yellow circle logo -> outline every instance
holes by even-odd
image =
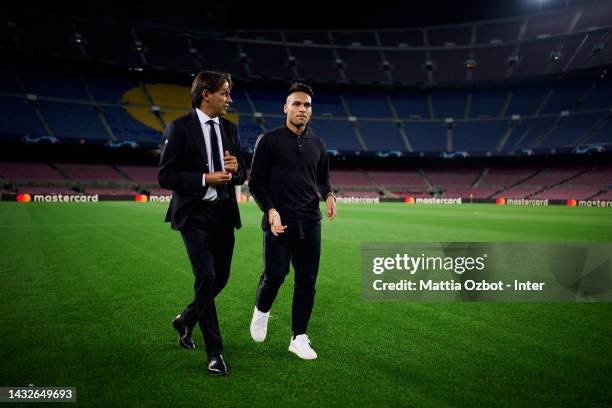
[[[162,123],[151,109],[151,105],[156,105],[160,107],[160,114],[165,124],[167,124],[190,111],[191,111],[191,97],[190,88],[171,84],[145,84],[142,86],[129,89],[122,95],[122,101],[126,104],[125,109],[135,120],[150,128],[163,132],[163,128]],[[236,124],[240,123],[238,113],[233,113],[229,113],[224,117]]]

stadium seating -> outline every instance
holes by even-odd
[[[94,111],[91,105],[75,103],[69,103],[49,101],[40,101],[40,110],[54,136],[58,137],[61,141],[74,141],[86,140],[90,142],[97,141],[103,144],[109,139],[109,135],[100,120],[98,113]]]
[[[195,59],[189,52],[189,45],[185,38],[173,33],[163,32],[143,29],[138,31],[137,38],[142,44],[145,51],[144,55],[148,64],[154,67],[166,67],[172,69],[191,73],[198,69]]]
[[[521,198],[563,200],[572,199],[604,199],[609,196],[612,185],[612,166],[607,165],[591,166],[584,165],[576,166],[565,165],[552,167],[535,167],[531,166],[482,168],[478,167],[431,167],[391,171],[374,169],[360,170],[332,169],[330,174],[333,186],[337,189],[340,196],[365,197],[393,196],[398,197],[428,197],[434,194],[454,198],[460,197],[464,199]],[[7,182],[14,182],[18,191],[44,194],[77,194],[77,189],[71,187],[80,186],[79,191],[89,194],[98,194],[102,196],[133,195],[144,189],[151,195],[170,195],[170,191],[159,188],[157,181],[157,167],[140,165],[115,165],[64,163],[49,164],[36,162],[0,162],[0,178]]]
[[[95,194],[103,196],[126,196],[135,195],[136,191],[129,189],[106,188],[94,187],[89,187],[85,189],[85,193],[88,194],[95,195]]]
[[[612,200],[612,190],[601,194],[600,194],[592,196],[591,198],[597,200]]]
[[[515,89],[512,93],[511,100],[507,110],[507,115],[534,115],[544,100],[549,90],[540,86],[535,86],[535,87]]]
[[[587,143],[610,143],[608,114],[611,104],[604,93],[612,88],[607,82],[591,83],[584,82],[560,87],[494,91],[409,93],[404,91],[366,93],[359,91],[335,94],[327,90],[314,94],[312,128],[324,138],[329,148],[346,151],[477,151],[500,152],[534,149],[571,148]],[[0,97],[4,118],[0,130],[4,137],[55,135],[61,142],[105,143],[109,141],[134,141],[146,147],[157,146],[160,141],[163,125],[190,110],[187,88],[169,84],[146,84],[137,87],[130,81],[118,81],[115,85],[110,79],[86,78],[83,83],[91,89],[94,100],[80,95],[78,86],[53,96],[54,87],[45,85],[42,77],[37,79],[37,89],[42,93],[34,100],[27,100],[23,94]],[[282,90],[235,89],[232,110],[236,117],[245,147],[253,147],[257,137],[261,132],[284,124],[282,108],[285,97]],[[526,115],[519,122],[511,122],[512,114]],[[161,106],[157,116],[151,109],[152,105]],[[456,121],[450,126],[444,122],[450,117]],[[356,121],[349,124],[349,116],[354,116]],[[261,119],[254,117],[256,111],[262,114]],[[435,119],[430,119],[430,106]],[[539,110],[546,113],[533,116]],[[364,146],[357,136],[363,137]],[[67,114],[72,120],[65,121]],[[565,117],[561,111],[568,111]],[[405,132],[405,140],[400,129]]]
[[[452,169],[443,168],[429,169],[425,168],[424,171],[425,176],[430,183],[435,189],[438,188],[444,189],[448,188],[465,187],[470,187],[475,182],[477,177],[481,174],[482,169],[472,169],[468,168]]]
[[[407,171],[368,171],[368,174],[379,186],[393,190],[404,189],[427,189],[426,180],[420,174],[413,170]]]
[[[411,29],[346,31],[282,31],[240,30],[224,38],[199,32],[180,32],[127,25],[119,23],[64,19],[11,17],[17,41],[7,42],[7,47],[17,43],[24,52],[72,58],[87,58],[105,63],[186,72],[193,72],[205,66],[255,78],[307,79],[405,83],[478,81],[511,78],[524,78],[612,64],[612,52],[609,47],[602,47],[612,20],[612,5],[604,2],[596,2],[525,16],[519,16],[498,20]],[[40,25],[54,26],[45,36],[38,35]],[[510,55],[517,58],[514,64],[507,63]],[[474,59],[470,69],[466,61]]]
[[[508,126],[508,122],[504,120],[497,120],[493,121],[461,122],[456,123],[453,129],[453,150],[464,151],[474,151],[479,150],[490,151],[494,151],[499,143]]]
[[[396,123],[387,121],[374,121],[360,120],[359,125],[364,141],[369,150],[377,150],[384,151],[393,150],[402,151],[407,150],[406,146],[400,134]]]
[[[442,122],[436,122],[404,121],[403,126],[412,146],[413,151],[427,151],[432,152],[448,150],[446,141],[447,137],[447,132],[446,128]]]
[[[364,186],[371,187],[375,185],[372,182],[367,176],[366,174],[361,171],[347,170],[332,170],[330,176],[333,181],[334,185],[340,187],[347,187]]]
[[[339,192],[337,196],[340,197],[346,197],[367,198],[372,198],[381,197],[380,193],[372,191],[355,191],[345,190],[340,192]]]
[[[91,91],[93,96],[98,103],[119,104],[124,104],[123,97],[125,92],[138,86],[139,84],[133,81],[121,77],[111,76],[107,77],[103,76],[90,74],[85,76],[87,85]]]
[[[48,134],[43,124],[34,109],[36,102],[26,100],[22,97],[4,96],[0,95],[0,132],[6,137],[10,137],[14,136],[18,138],[28,135],[40,136]]]
[[[127,165],[120,165],[116,168],[131,180],[141,183],[157,183],[158,179],[158,168],[149,166]]]
[[[428,106],[427,95],[421,93],[417,94],[413,93],[403,93],[399,94],[397,93],[390,95],[392,102],[399,117],[405,119],[415,118],[418,119],[430,119],[431,117]]]
[[[125,178],[113,168],[107,165],[84,164],[62,163],[57,163],[56,167],[70,179],[75,180],[125,180]]]
[[[104,109],[104,114],[113,133],[117,140],[139,142],[146,146],[157,146],[161,139],[161,133],[145,125],[141,122],[137,120],[123,108],[111,106],[106,106]],[[153,123],[155,119],[149,109],[143,108],[132,108],[133,112],[140,113],[145,117],[149,116]]]
[[[290,79],[294,76],[285,49],[276,45],[244,43],[243,46],[243,52],[245,52],[249,60],[249,72],[251,76],[267,78]]]
[[[608,116],[612,105],[608,96],[612,86],[607,77],[597,81],[591,79],[538,85],[489,86],[483,89],[447,90],[344,90],[339,92],[327,87],[315,87],[312,128],[326,140],[328,148],[349,152],[362,151],[383,152],[388,151],[443,152],[461,151],[503,154],[531,149],[570,149],[587,144],[610,144],[610,137]],[[154,147],[159,144],[164,125],[190,109],[188,87],[166,83],[139,83],[116,75],[78,74],[52,70],[39,73],[31,68],[22,72],[5,69],[0,84],[0,106],[4,108],[0,136],[17,140],[25,136],[54,136],[61,142],[98,143],[136,142],[143,147]],[[283,106],[285,95],[283,88],[248,84],[234,87],[231,113],[235,114],[245,148],[252,149],[259,133],[284,124]],[[454,124],[446,124],[447,118],[454,118]],[[159,107],[159,114],[152,111],[154,106]],[[520,119],[512,120],[513,115],[520,115]],[[63,120],[69,114],[71,121]]]
[[[361,145],[360,145],[353,129],[348,125],[346,120],[316,119],[312,121],[312,127],[315,133],[321,137],[325,142],[328,149],[339,149],[357,151],[362,149]]]
[[[501,167],[491,168],[483,177],[480,181],[479,187],[484,188],[498,189],[498,190],[510,187],[533,176],[542,170],[540,167],[532,167],[522,166],[520,167]]]
[[[71,189],[63,187],[43,186],[19,186],[17,190],[18,193],[39,194],[51,194],[74,195],[81,194],[81,193]]]
[[[398,156],[435,158],[546,155],[553,153],[585,153],[612,148],[612,84],[605,71],[612,63],[612,49],[609,38],[612,25],[612,5],[606,2],[584,3],[558,10],[497,20],[405,29],[331,30],[324,31],[246,30],[225,33],[94,18],[8,16],[0,47],[22,62],[0,67],[0,141],[121,146],[158,148],[166,125],[191,109],[189,82],[195,73],[203,68],[229,72],[235,77],[229,119],[237,123],[244,150],[252,153],[258,136],[285,123],[283,107],[288,82],[295,80],[311,81],[315,91],[311,129],[323,139],[330,153],[342,160],[351,156],[379,157]],[[612,166],[533,165],[509,166],[493,163],[462,168],[438,165],[403,170],[359,169],[332,169],[332,181],[340,195],[372,198],[382,196],[490,198],[579,199],[612,197]],[[0,162],[3,191],[27,191],[34,193],[128,195],[145,190],[156,196],[170,194],[157,186],[157,168],[142,165],[27,162]],[[40,68],[28,58],[40,58],[53,68]],[[40,36],[40,26],[51,26],[55,28]]]
[[[469,118],[493,118],[499,116],[506,100],[509,96],[507,92],[499,91],[477,91],[471,93],[471,102],[469,114]]]
[[[30,70],[19,72],[19,78],[22,80],[26,93],[36,95],[40,97],[49,97],[76,100],[88,100],[89,97],[81,79],[76,75],[72,75],[56,71],[55,72],[40,70],[36,71]]]
[[[67,179],[55,169],[46,163],[34,162],[0,162],[0,177],[10,180],[44,180],[48,181],[61,180]]]

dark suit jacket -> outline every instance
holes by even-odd
[[[206,193],[208,186],[202,186],[202,175],[209,172],[208,161],[202,128],[197,114],[194,110],[189,113],[176,119],[167,126],[164,132],[165,141],[160,160],[158,178],[160,187],[174,191],[165,221],[170,222],[173,229],[180,229],[184,227],[189,217]],[[246,177],[246,167],[243,156],[236,125],[226,119],[220,118],[221,137],[224,149],[237,158],[239,169],[227,186],[242,185]],[[241,227],[240,215],[234,191],[228,191],[228,204],[233,215],[233,226],[237,229]]]

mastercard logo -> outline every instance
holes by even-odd
[[[137,194],[134,199],[137,202],[147,202],[148,200],[148,196],[144,194]]]
[[[30,194],[25,193],[21,193],[17,195],[16,200],[19,202],[29,202],[31,201],[31,197]]]
[[[414,204],[415,202],[415,201],[414,197],[405,197],[404,199],[404,203],[410,204]]]
[[[497,198],[496,200],[496,204],[499,205],[505,205],[506,203],[506,199],[504,198]]]
[[[571,207],[575,207],[577,205],[577,201],[574,199],[569,199],[566,201],[566,205]]]

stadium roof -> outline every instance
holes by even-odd
[[[25,10],[24,1],[7,6],[17,13],[36,13],[89,17],[101,16],[132,20],[140,20],[226,30],[251,29],[353,29],[378,28],[402,28],[450,24],[472,21],[503,18],[584,4],[602,3],[609,0],[462,0],[431,0],[415,2],[396,0],[387,0],[382,2],[360,1],[347,2],[323,0],[272,0],[263,2],[242,0],[176,0],[170,3],[159,0],[109,0],[102,2],[86,2],[78,4],[67,2],[51,2],[40,4],[32,11],[31,7]]]

